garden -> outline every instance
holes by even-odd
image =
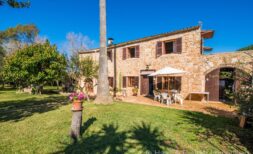
[[[32,24],[19,25],[0,31],[0,133],[0,153],[6,154],[11,153],[108,153],[151,153],[159,154],[166,153],[253,153],[253,133],[252,128],[239,128],[239,118],[228,118],[216,115],[209,115],[197,112],[150,106],[139,104],[131,104],[126,102],[114,100],[110,93],[122,90],[115,86],[110,92],[108,77],[107,58],[105,0],[100,0],[100,16],[101,21],[99,62],[95,61],[90,57],[79,58],[79,52],[88,51],[82,40],[88,40],[77,35],[70,34],[68,38],[68,47],[69,55],[60,52],[56,45],[51,43],[48,39],[42,39],[39,35],[39,28]],[[241,78],[243,79],[240,90],[236,93],[229,93],[228,98],[236,100],[236,104],[240,111],[240,116],[245,118],[252,117],[253,88],[252,79],[253,74],[246,75],[242,73]],[[13,8],[30,8],[30,1],[0,0],[0,6],[7,5]],[[97,86],[98,91],[95,99],[89,96],[89,90]],[[79,114],[76,126],[74,115],[77,110]],[[137,87],[132,91],[136,96],[138,92]],[[93,85],[93,79],[98,80],[97,85]],[[75,133],[73,137],[73,131],[76,127]],[[228,74],[226,78],[232,76]]]
[[[184,152],[191,153],[196,152],[213,153],[217,152],[230,153],[252,153],[252,143],[253,134],[252,130],[239,128],[237,119],[233,119],[202,114],[202,113],[186,111],[126,103],[122,102],[115,102],[109,105],[98,105],[91,102],[85,102],[83,112],[83,121],[81,129],[81,136],[77,143],[73,143],[69,135],[72,114],[71,109],[72,106],[67,97],[57,93],[57,87],[44,87],[48,94],[32,95],[24,93],[16,93],[16,90],[7,88],[0,91],[0,153],[97,153],[134,153],[157,152],[161,151],[174,153],[179,152]]]

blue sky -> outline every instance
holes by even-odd
[[[113,37],[116,42],[122,42],[139,38],[146,36],[152,35],[197,25],[199,21],[203,21],[203,29],[215,29],[215,35],[213,39],[207,41],[206,45],[213,47],[215,52],[226,51],[232,51],[253,43],[253,0],[180,0],[176,1],[166,0],[107,0],[107,15],[108,37]],[[27,9],[12,9],[6,6],[0,8],[0,30],[20,24],[27,24],[32,23],[37,25],[40,30],[40,35],[48,37],[51,42],[57,44],[60,49],[62,45],[66,40],[66,34],[69,32],[81,33],[87,36],[96,42],[94,46],[98,46],[99,42],[99,0],[31,0],[31,8]]]

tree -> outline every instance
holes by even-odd
[[[251,61],[247,63],[247,64],[251,70],[248,72],[244,72],[242,71],[236,72],[236,80],[238,80],[240,81],[240,85],[239,90],[234,93],[234,97],[236,101],[237,102],[239,103],[240,111],[241,113],[251,117],[252,119],[253,117],[253,54],[249,52],[243,52],[250,57]],[[238,65],[244,64],[245,66],[245,62],[242,62]]]
[[[231,79],[235,81],[236,81],[235,86],[233,91],[229,90],[225,91],[226,96],[231,100],[235,100],[234,101],[239,107],[240,113],[246,116],[248,116],[253,117],[253,53],[246,51],[242,52],[248,56],[243,57],[246,59],[241,60],[234,64],[234,65],[237,69],[236,68],[234,72],[221,72],[221,76],[222,78]]]
[[[0,32],[0,43],[2,44],[12,40],[15,41],[17,41],[25,44],[29,44],[33,43],[35,39],[39,32],[38,28],[34,25],[32,24],[29,24],[25,25],[18,25],[15,27],[8,28],[7,30],[1,31]]]
[[[47,42],[43,44],[34,44],[23,48],[9,55],[4,59],[3,74],[5,81],[15,83],[18,87],[23,88],[32,84],[38,86],[42,86],[46,83],[61,80],[65,72],[66,66],[66,61],[65,57],[58,52],[55,45],[50,45],[49,41],[45,41]]]
[[[0,46],[0,72],[3,64],[3,59],[5,55],[5,51],[3,47]]]
[[[63,44],[63,50],[69,55],[68,62],[68,69],[67,67],[68,75],[68,81],[69,79],[71,83],[69,84],[73,85],[77,85],[80,78],[80,69],[79,52],[87,51],[89,48],[93,47],[94,43],[89,37],[84,35],[81,33],[79,33],[69,32],[66,37],[67,41]]]
[[[112,99],[109,93],[109,89],[108,72],[107,53],[106,34],[106,0],[100,0],[100,43],[99,62],[99,70],[98,83],[98,87],[97,96],[95,102],[96,103],[100,103],[107,104],[112,102]]]
[[[36,26],[31,24],[32,25],[18,25],[15,27],[8,28],[7,30],[1,31],[0,32],[0,71],[2,70],[2,66],[4,57],[7,53],[8,56],[8,54],[17,50],[20,49],[26,45],[30,45],[30,44],[34,43],[35,38],[39,35],[38,34],[39,31]],[[0,81],[3,82],[2,80]],[[0,78],[2,79],[2,77]],[[3,84],[4,86],[4,83]]]
[[[2,83],[2,88],[4,88],[4,81],[2,75],[2,74],[3,60],[5,55],[5,51],[0,45],[0,83]]]
[[[2,5],[6,4],[13,8],[26,8],[30,7],[30,1],[28,0],[24,1],[10,0],[0,0],[0,6],[4,6]]]
[[[85,91],[87,94],[88,97],[89,90],[92,86],[93,88],[93,79],[96,78],[97,80],[98,74],[98,64],[90,57],[87,57],[83,58],[80,62],[80,72],[81,74],[84,78],[84,85]]]
[[[253,44],[251,45],[250,45],[246,47],[244,47],[240,49],[238,49],[238,51],[242,51],[249,50],[253,50]]]
[[[20,49],[26,45],[30,45],[36,41],[36,39],[38,36],[39,31],[36,26],[32,24],[27,24],[29,25],[18,25],[15,27],[8,28],[7,30],[1,31],[0,32],[0,45],[3,50],[7,53],[13,52],[19,49]]]

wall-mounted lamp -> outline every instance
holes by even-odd
[[[149,64],[147,65],[146,66],[146,70],[149,70],[150,64]]]

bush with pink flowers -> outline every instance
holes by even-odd
[[[77,93],[79,92],[73,92],[75,93],[71,93],[69,96],[70,101],[75,101],[76,100],[83,101],[86,97],[86,95],[82,92]]]

